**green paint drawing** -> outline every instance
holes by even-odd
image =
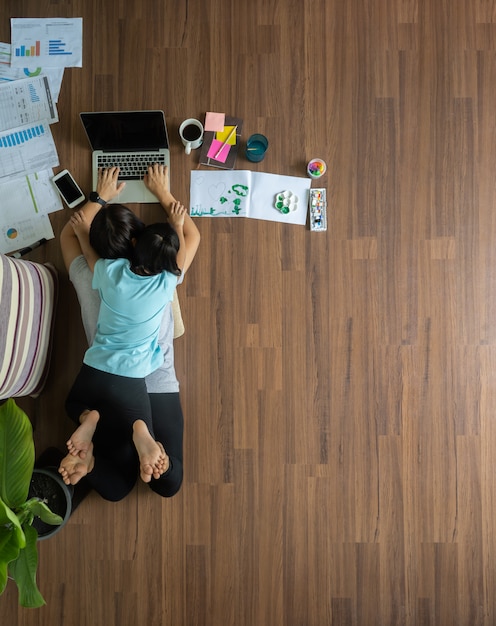
[[[248,186],[240,184],[236,184],[232,186],[232,190],[239,196],[244,197],[248,196],[249,190]]]

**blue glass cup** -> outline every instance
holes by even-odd
[[[248,160],[252,162],[259,162],[263,160],[268,147],[268,140],[264,135],[260,134],[252,134],[248,139],[246,145],[246,149],[245,153]]]

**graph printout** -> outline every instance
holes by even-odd
[[[11,64],[15,67],[25,67],[27,63],[36,60],[38,65],[49,67],[82,67],[82,18],[11,18],[11,37],[12,53]]]
[[[30,173],[55,167],[60,163],[53,138],[48,124],[43,122],[30,124],[0,133],[0,184],[12,179],[18,178]]]
[[[52,97],[48,78],[44,75],[30,78],[0,83],[0,132],[22,125],[40,121],[51,123],[59,121],[55,103]]]
[[[41,75],[45,75],[49,78],[50,90],[54,101],[57,102],[61,87],[64,72],[64,68],[50,68],[39,66],[34,58],[26,62],[26,67],[11,67],[11,48],[10,44],[0,42],[0,82],[9,82],[15,80],[23,79],[27,77],[35,77]]]

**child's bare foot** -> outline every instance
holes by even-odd
[[[170,460],[161,442],[157,441],[156,443],[160,448],[164,456],[163,469],[164,470],[160,473],[162,474],[168,471],[170,463]],[[159,476],[155,477],[158,478],[158,477]]]
[[[164,449],[153,439],[144,420],[136,420],[133,425],[133,440],[139,456],[140,462],[140,475],[142,480],[146,483],[150,482],[152,477],[159,478],[165,470],[166,456]]]
[[[81,414],[80,419],[81,425],[76,429],[67,442],[67,446],[70,453],[74,456],[78,456],[84,460],[88,451],[100,416],[98,411],[94,410],[86,410]]]
[[[60,463],[59,472],[65,484],[70,485],[75,485],[85,476],[93,470],[94,464],[93,445],[90,441],[89,447],[85,454],[85,458],[82,459],[78,456],[73,456],[72,454],[68,454]]]

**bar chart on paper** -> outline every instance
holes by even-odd
[[[0,135],[0,149],[10,147],[21,145],[45,134],[45,129],[43,124],[25,127],[6,134]]]
[[[49,124],[43,123],[30,124],[0,133],[0,184],[10,177],[15,177],[25,173],[30,173],[57,166],[59,163],[58,156]]]
[[[72,50],[68,47],[68,43],[62,39],[58,38],[56,39],[50,39],[44,44],[47,48],[46,55],[51,56],[65,55],[69,56],[74,54]],[[24,44],[16,47],[14,53],[16,57],[27,57],[32,58],[41,56],[41,40],[35,40],[34,44],[28,45]]]
[[[29,59],[36,59],[39,64],[44,64],[48,67],[82,67],[82,18],[11,18],[12,65],[19,67],[26,64]]]
[[[28,57],[39,57],[41,52],[41,43],[38,39],[33,45],[21,45],[15,49],[15,56]]]
[[[22,125],[45,120],[51,123],[58,121],[57,109],[52,98],[48,78],[42,75],[35,77],[0,83],[0,131],[8,130]]]

